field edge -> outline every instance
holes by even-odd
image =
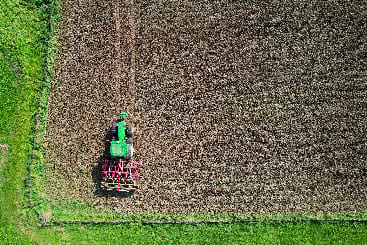
[[[68,201],[60,202],[56,204],[48,201],[43,196],[43,180],[47,177],[44,173],[45,165],[44,150],[43,146],[46,129],[49,96],[52,82],[51,77],[57,45],[57,24],[60,17],[60,6],[58,0],[51,0],[48,7],[49,21],[48,25],[49,31],[47,50],[44,67],[44,79],[40,95],[38,112],[34,119],[33,140],[33,148],[31,157],[28,166],[28,177],[26,182],[27,192],[29,196],[30,207],[36,212],[42,225],[76,222],[88,222],[95,223],[102,222],[115,223],[138,222],[142,223],[146,222],[167,223],[186,223],[215,222],[222,223],[261,222],[273,221],[278,222],[288,221],[292,222],[315,221],[326,221],[330,220],[341,221],[348,221],[354,220],[367,221],[367,213],[353,214],[288,214],[269,215],[265,214],[259,215],[237,213],[233,214],[216,215],[212,214],[189,214],[185,215],[167,214],[163,213],[127,214],[114,213],[107,211],[101,211],[90,205],[83,203]]]
[[[53,68],[57,44],[57,27],[59,16],[60,5],[58,0],[51,0],[47,6],[48,18],[48,35],[46,39],[47,44],[43,68],[43,81],[38,102],[38,111],[34,118],[33,138],[32,151],[27,168],[28,175],[26,181],[26,194],[28,198],[30,208],[34,210],[41,222],[44,222],[48,215],[49,211],[49,205],[46,199],[42,198],[43,186],[43,181],[46,176],[44,172],[45,168],[44,150],[43,146],[47,120],[49,95],[51,87],[51,76]]]

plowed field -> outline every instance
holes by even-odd
[[[46,195],[51,200],[70,199],[79,200],[115,211],[183,213],[202,212],[226,213],[365,212],[367,208],[367,66],[366,51],[367,35],[366,6],[361,3],[335,2],[272,1],[268,3],[240,1],[113,1],[91,0],[77,1],[63,0],[59,33],[59,45],[50,98],[46,151]],[[135,159],[142,162],[141,188],[130,197],[110,195],[99,190],[99,168],[105,149],[104,140],[111,124],[121,111],[127,111],[136,128]]]

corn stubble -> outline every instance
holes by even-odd
[[[81,200],[109,210],[138,213],[147,211],[185,214],[194,212],[235,213],[355,212],[366,211],[367,204],[366,127],[367,106],[366,73],[366,24],[362,5],[347,3],[307,3],[295,1],[264,3],[236,1],[223,1],[216,3],[201,1],[158,2],[140,1],[89,1],[82,2],[63,1],[58,51],[50,102],[47,139],[46,192],[50,200],[68,199]],[[105,136],[113,120],[127,107],[136,126],[135,147],[135,159],[142,162],[142,176],[140,189],[129,198],[99,195],[96,190],[95,167],[103,157]]]

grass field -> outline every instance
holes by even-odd
[[[0,199],[0,240],[9,238],[13,241],[23,240],[26,236],[25,227],[30,221],[26,198],[24,185],[27,174],[27,164],[31,155],[32,141],[33,116],[37,109],[37,101],[44,76],[42,76],[46,43],[44,38],[47,33],[47,14],[42,7],[33,7],[31,2],[26,6],[21,5],[16,1],[1,1],[0,12],[0,92],[0,144],[7,145],[8,150],[0,150],[2,157],[6,155],[6,161],[1,161],[0,172],[0,188],[1,192]]]
[[[32,177],[33,181],[29,182],[27,178],[27,167],[30,161],[35,158],[34,145],[38,135],[34,135],[40,105],[44,106],[43,95],[45,82],[45,67],[49,36],[49,23],[47,5],[39,1],[23,1],[3,0],[0,4],[0,155],[0,244],[25,244],[92,243],[107,244],[111,243],[160,244],[172,243],[177,244],[222,244],[255,243],[308,244],[312,243],[329,244],[362,244],[367,243],[366,231],[367,227],[366,223],[349,223],[323,224],[306,222],[293,224],[233,224],[229,225],[217,224],[183,225],[147,225],[137,224],[115,225],[53,225],[39,228],[40,218],[35,211],[34,207],[30,207],[28,188],[29,183],[37,184],[40,179],[37,175]],[[74,214],[71,207],[68,215],[77,215],[77,210]],[[42,166],[40,166],[36,173],[42,173]],[[39,189],[35,189],[39,192],[33,194],[42,194]]]

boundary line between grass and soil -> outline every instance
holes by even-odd
[[[27,167],[27,174],[25,182],[25,195],[28,200],[29,208],[34,211],[41,223],[44,218],[43,212],[47,209],[49,205],[47,201],[41,198],[38,194],[42,192],[42,181],[44,177],[44,169],[45,165],[44,158],[44,151],[43,147],[44,137],[46,130],[48,107],[49,95],[51,88],[51,77],[56,49],[57,42],[56,39],[56,27],[59,17],[59,4],[58,0],[49,0],[44,3],[47,13],[47,24],[46,43],[44,62],[42,70],[43,74],[40,94],[38,102],[38,111],[32,120],[34,120],[32,140],[32,148]]]
[[[222,224],[226,225],[237,224],[290,224],[309,223],[320,224],[329,223],[367,223],[367,219],[277,219],[261,220],[251,219],[249,220],[236,220],[230,221],[218,220],[196,221],[178,221],[156,220],[151,220],[133,221],[129,220],[109,221],[51,221],[40,225],[43,227],[55,226],[66,225],[94,225],[98,226],[103,225],[113,225],[130,224],[153,225],[209,225],[211,224],[216,225]]]

